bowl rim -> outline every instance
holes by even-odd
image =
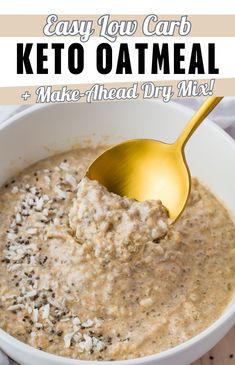
[[[109,365],[117,363],[121,365],[131,365],[144,364],[152,361],[169,359],[170,358],[185,351],[198,342],[202,342],[215,331],[221,327],[226,323],[235,319],[235,302],[214,322],[211,325],[195,336],[176,346],[158,353],[142,357],[124,360],[105,361],[93,360],[87,360],[73,359],[66,357],[57,355],[37,349],[23,342],[12,336],[0,328],[0,346],[1,344],[1,340],[14,347],[21,352],[23,352],[30,356],[34,356],[43,360],[51,360],[55,362],[59,365],[90,365],[91,363],[95,365]],[[40,104],[35,104],[28,108],[17,113],[1,123],[0,124],[0,132],[15,122],[16,122],[25,116],[33,113],[42,109],[47,109],[55,105],[53,104],[44,105]],[[224,139],[225,143],[229,143],[235,151],[235,140],[224,130],[213,122],[207,117],[206,119],[207,123],[214,132],[222,138]],[[173,99],[172,101],[176,110],[183,111],[189,115],[193,113],[193,111],[190,107],[175,103]],[[135,100],[132,102],[161,104],[162,102],[158,100]],[[127,102],[125,101],[114,101],[109,103],[120,103],[122,104]]]

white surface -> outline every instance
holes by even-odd
[[[34,161],[47,156],[50,152],[47,147],[51,146],[51,151],[58,149],[66,149],[76,142],[92,137],[95,142],[102,140],[104,135],[112,135],[111,142],[116,142],[122,139],[135,138],[155,138],[171,142],[176,138],[191,115],[192,111],[175,103],[165,104],[158,102],[137,102],[121,103],[69,104],[50,105],[47,107],[33,107],[29,110],[24,111],[19,115],[0,125],[0,168],[1,172],[0,185],[9,177],[13,170],[9,168],[14,160],[15,167],[21,168]],[[222,199],[235,216],[235,198],[234,194],[235,176],[235,170],[230,168],[235,165],[235,143],[219,128],[207,120],[198,130],[191,139],[186,151],[187,157],[192,174],[197,176],[218,196]],[[219,320],[202,333],[185,343],[163,353],[131,361],[118,361],[118,364],[179,365],[185,365],[190,363],[207,351],[222,338],[235,322],[235,303],[234,303]],[[63,365],[86,364],[88,362],[65,359],[36,350],[18,341],[0,330],[0,345],[6,353],[23,365]],[[0,364],[8,365],[6,361],[0,358]],[[98,361],[99,365],[105,364]]]

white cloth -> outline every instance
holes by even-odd
[[[214,111],[212,111],[210,115],[210,119],[211,119],[218,124],[224,129],[225,129],[231,126],[231,125],[235,125],[235,97],[225,97],[216,107]],[[198,109],[198,108],[203,101],[203,98],[192,98],[188,99],[179,99],[175,100],[177,103],[185,105],[195,110]]]
[[[17,365],[14,361],[10,359],[4,354],[2,353],[4,352],[0,351],[0,365]]]
[[[0,108],[0,123],[8,119],[8,118],[29,107],[30,106],[18,105],[1,105]]]
[[[210,117],[213,120],[223,128],[226,129],[235,139],[235,97],[226,97],[221,102],[211,114]],[[6,120],[13,115],[29,107],[30,106],[23,106],[14,105],[10,106],[0,106],[0,123]],[[174,101],[187,106],[195,110],[199,107],[203,100],[194,98],[196,99],[188,99],[184,100],[178,99]],[[0,365],[18,365],[12,360],[11,360],[4,354],[0,350]]]

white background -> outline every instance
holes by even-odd
[[[220,73],[215,78],[235,77],[234,54],[235,56],[235,38],[221,38],[175,37],[119,37],[115,43],[112,43],[113,53],[113,71],[106,75],[99,74],[96,69],[96,50],[98,43],[107,42],[104,38],[98,37],[92,37],[88,42],[83,43],[85,59],[85,64],[84,71],[79,75],[74,75],[69,72],[67,65],[67,54],[66,49],[62,50],[64,57],[62,57],[63,67],[61,75],[54,75],[54,51],[49,48],[45,52],[48,56],[48,61],[45,63],[51,71],[48,75],[25,75],[17,75],[16,64],[16,43],[39,42],[51,43],[60,42],[65,43],[65,48],[73,42],[79,42],[76,36],[67,38],[66,37],[12,38],[0,38],[0,51],[5,50],[1,52],[0,63],[0,86],[8,86],[45,85],[91,83],[118,82],[132,81],[167,80],[214,78],[213,75],[180,75],[174,75],[173,62],[173,43],[180,42],[186,43],[186,48],[182,53],[186,55],[184,64],[187,70],[189,61],[192,42],[200,42],[204,53],[204,57],[205,69],[207,69],[207,54],[208,42],[216,43],[216,67],[219,67]],[[151,44],[154,42],[168,42],[171,52],[171,74],[167,75],[151,75]],[[133,70],[133,75],[116,75],[115,70],[118,50],[120,42],[128,42],[131,55]],[[146,65],[147,72],[143,75],[138,75],[137,70],[137,52],[134,47],[135,42],[149,42],[149,51],[146,49]],[[36,48],[33,48],[31,55],[31,63],[36,73]]]

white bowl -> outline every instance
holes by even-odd
[[[66,150],[76,143],[82,142],[88,138],[95,143],[102,142],[106,136],[106,141],[112,143],[131,138],[154,138],[169,142],[174,141],[192,114],[191,110],[174,103],[165,104],[161,102],[133,101],[135,102],[115,102],[87,104],[66,104],[42,106],[35,106],[13,117],[0,126],[0,184],[4,183],[14,172],[57,151]],[[235,180],[235,142],[222,130],[207,119],[190,140],[186,149],[186,155],[192,174],[196,176],[214,192],[224,203],[231,213],[235,216],[235,196],[234,192]],[[198,358],[211,348],[225,335],[235,322],[235,302],[234,300],[217,321],[198,335],[182,344],[164,352],[142,358],[117,362],[118,365],[148,364],[155,365],[186,365]],[[56,356],[33,348],[21,342],[0,330],[0,347],[11,357],[22,365],[73,365],[92,364],[88,361],[74,360]],[[94,365],[112,364],[115,362],[92,361]]]

